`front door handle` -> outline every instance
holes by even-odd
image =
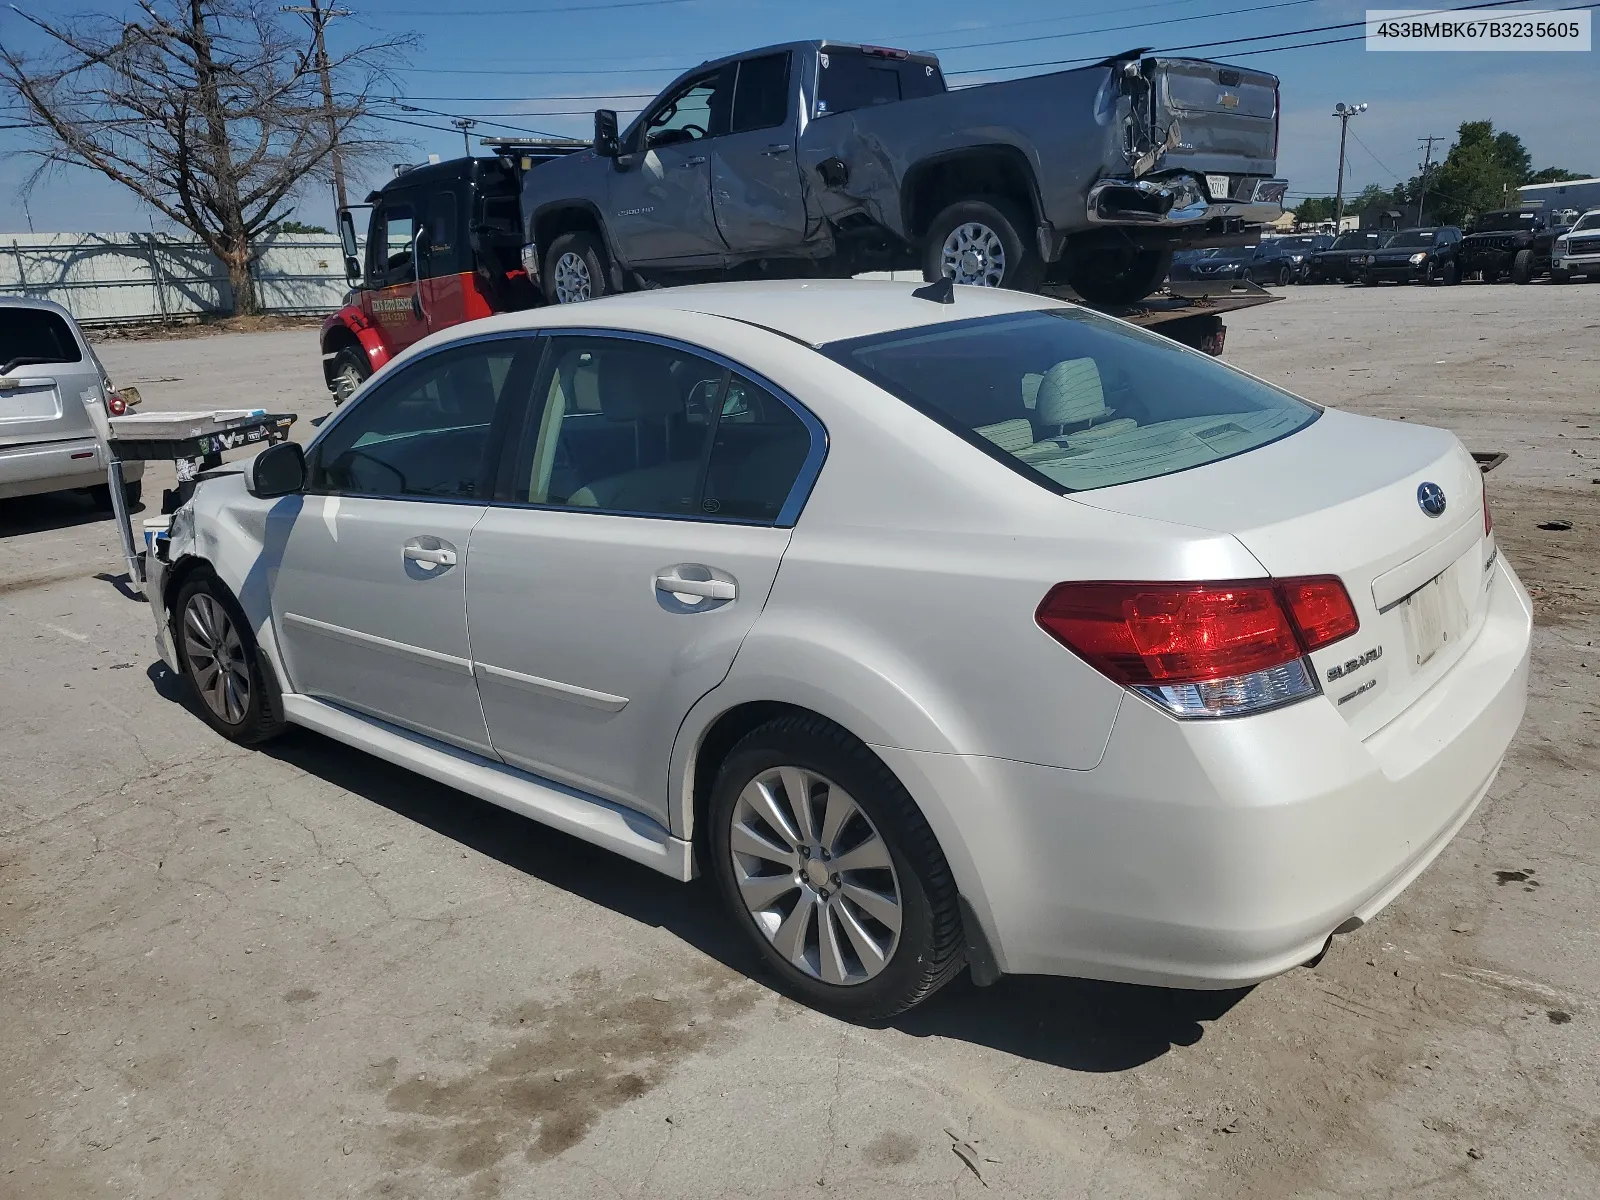
[[[766,147],[761,153],[766,156],[775,156],[789,152],[793,147],[789,144],[774,144]]]
[[[680,165],[684,167],[692,167],[705,164],[707,160],[705,156],[696,156],[684,160]]]
[[[417,563],[427,569],[455,567],[458,560],[457,552],[454,547],[433,537],[420,537],[409,540],[404,546],[402,553],[405,560]]]
[[[658,591],[680,597],[687,596],[699,600],[730,601],[735,599],[737,594],[736,584],[729,580],[709,578],[705,579],[686,578],[674,567],[654,577],[654,585]]]

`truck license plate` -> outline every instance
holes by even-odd
[[[1210,197],[1214,200],[1228,199],[1230,192],[1230,179],[1227,175],[1209,174],[1205,176],[1206,184]]]
[[[1435,579],[1413,593],[1404,603],[1402,618],[1406,641],[1415,667],[1422,667],[1441,649],[1451,636],[1452,611],[1455,606],[1449,605],[1443,589],[1448,574]]]

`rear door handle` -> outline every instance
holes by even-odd
[[[775,156],[789,152],[793,147],[789,144],[774,144],[766,147],[762,152],[763,155],[770,156]]]
[[[696,579],[684,578],[674,569],[657,575],[654,580],[656,590],[680,596],[690,596],[702,599],[721,601],[730,601],[736,598],[737,590],[735,582],[718,579]]]

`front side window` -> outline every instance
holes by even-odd
[[[644,134],[644,149],[650,149],[717,136],[727,131],[731,94],[732,69],[726,67],[686,84],[658,108],[647,123]]]
[[[538,389],[542,397],[525,431],[508,500],[519,503],[662,517],[702,517],[773,524],[778,518],[810,451],[810,434],[794,411],[765,389],[727,368],[681,348],[617,338],[556,336]]]
[[[508,387],[527,395],[540,345],[534,337],[475,343],[443,351],[411,364],[360,401],[356,408],[343,416],[316,443],[310,457],[311,490],[333,494],[468,500],[484,495],[483,480],[493,472],[490,430],[496,407]]]
[[[1475,232],[1512,232],[1534,228],[1537,223],[1537,213],[1521,211],[1493,212],[1485,214],[1477,220]]]
[[[57,313],[43,309],[20,307],[0,307],[0,374],[8,373],[11,368],[24,365],[39,365],[51,363],[74,363],[82,361],[82,352],[66,320]]]
[[[1317,419],[1319,408],[1143,330],[1130,330],[1079,309],[1050,309],[897,331],[823,346],[822,352],[949,428],[980,449],[1054,491],[1078,491],[1155,478],[1240,454],[1291,434]]]
[[[412,281],[414,277],[414,242],[417,230],[414,209],[408,203],[387,203],[380,211],[369,250],[373,257],[372,270],[374,284],[380,287],[391,286]]]

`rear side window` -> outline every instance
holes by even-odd
[[[736,133],[775,127],[784,124],[788,115],[788,68],[790,55],[786,52],[739,62],[733,102],[732,132]]]
[[[816,107],[816,116],[830,115],[876,105],[940,94],[946,90],[942,74],[936,65],[913,61],[879,57],[856,50],[832,49],[820,54]]]
[[[83,355],[67,321],[57,313],[41,309],[5,307],[0,309],[0,375],[18,365],[81,362]]]
[[[1319,408],[1205,357],[1184,351],[1157,335],[1124,327],[1079,309],[1051,309],[897,331],[824,346],[822,351],[1039,484],[1060,492],[1094,489],[1158,477],[1237,455],[1289,435],[1317,419]]]

